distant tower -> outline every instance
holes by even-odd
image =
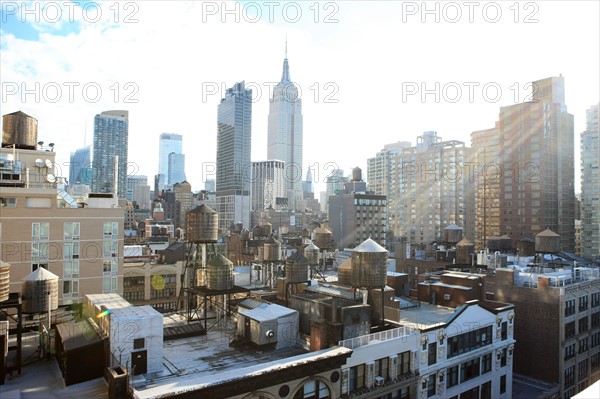
[[[80,148],[71,153],[70,157],[69,172],[69,184],[81,183],[89,186],[91,185],[92,177],[91,150],[91,146],[85,146],[87,147]]]
[[[124,110],[116,110],[114,111],[106,111],[95,116],[94,125],[94,138],[93,153],[92,176],[92,191],[100,193],[114,193],[115,171],[114,164],[115,156],[118,156],[117,179],[118,198],[126,198],[126,188],[128,141],[128,111]]]
[[[274,160],[282,160],[286,166],[284,175],[286,195],[291,208],[296,209],[297,200],[302,198],[302,162],[303,140],[303,119],[301,110],[302,106],[298,89],[291,80],[287,56],[287,40],[286,42],[286,52],[283,64],[283,70],[281,81],[275,86],[273,96],[270,101],[270,105],[268,121],[268,141],[267,158]]]
[[[216,197],[217,203],[216,210],[219,214],[219,231],[225,231],[232,222],[236,223],[240,222],[246,227],[250,227],[250,199],[252,166],[251,161],[251,129],[252,107],[252,90],[244,88],[246,84],[242,81],[227,89],[225,96],[221,101],[218,107],[218,120],[216,170]]]
[[[161,133],[159,140],[159,169],[158,174],[160,175],[158,183],[158,189],[161,190],[168,188],[172,188],[172,185],[177,182],[182,182],[185,178],[184,164],[181,158],[176,161],[177,163],[174,167],[181,170],[181,172],[177,172],[183,175],[181,180],[170,182],[169,179],[169,172],[170,162],[169,157],[171,153],[182,154],[182,135],[171,133]],[[175,178],[182,177],[177,174]]]

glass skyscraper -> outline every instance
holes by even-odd
[[[302,172],[303,130],[302,105],[298,90],[290,78],[289,68],[286,50],[281,81],[275,86],[273,96],[270,101],[270,105],[268,121],[268,145],[267,158],[273,160],[281,160],[285,163],[284,177],[286,197],[291,208],[295,209],[297,205],[297,200],[302,199]]]
[[[246,227],[250,227],[250,199],[252,166],[251,159],[251,129],[252,107],[252,90],[244,88],[246,84],[242,81],[227,89],[225,96],[221,101],[218,107],[218,122],[216,168],[216,190],[217,210],[219,214],[219,227],[221,231],[227,229],[232,222],[236,223],[240,222]]]
[[[185,180],[184,161],[183,157],[177,159],[179,163],[175,162],[174,168],[178,170],[172,173],[174,181],[170,181],[169,166],[170,165],[169,156],[171,153],[182,154],[182,135],[171,133],[161,133],[159,140],[159,180],[158,189],[161,190],[168,188],[172,188],[173,184]],[[182,177],[184,177],[180,180],[176,180]]]
[[[69,184],[82,183],[91,186],[92,178],[91,149],[90,145],[85,147],[80,148],[71,153],[70,157],[69,172]]]
[[[582,255],[587,258],[592,259],[600,258],[600,174],[599,170],[600,162],[600,132],[599,125],[600,103],[586,110],[586,130],[581,135],[581,179],[582,201],[582,213],[581,217],[583,234],[582,235]]]
[[[110,193],[114,192],[115,172],[114,162],[117,155],[118,157],[118,165],[117,192],[118,198],[126,198],[126,186],[128,143],[128,111],[120,110],[106,111],[95,116],[94,127],[93,161],[92,172],[92,192],[99,193]]]

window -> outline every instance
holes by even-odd
[[[588,366],[587,359],[583,360],[578,363],[578,380],[581,381],[587,378],[587,370]]]
[[[508,324],[507,322],[503,322],[501,326],[501,338],[502,340],[506,340],[507,338],[507,328]]]
[[[581,354],[587,351],[588,349],[588,339],[587,337],[579,340],[579,354]]]
[[[600,332],[598,332],[591,335],[591,347],[594,348],[599,345],[600,345]]]
[[[500,394],[504,394],[506,391],[506,375],[502,375],[500,378]]]
[[[398,363],[397,367],[398,377],[399,377],[404,374],[406,374],[410,372],[410,362],[411,354],[410,350],[402,353],[401,352],[398,356]]]
[[[16,202],[17,204],[16,198],[12,197],[0,197],[0,207],[5,207],[12,208],[16,207]]]
[[[564,372],[564,387],[567,388],[574,386],[575,382],[575,366],[571,366],[567,368],[566,368]]]
[[[596,312],[591,315],[591,327],[593,328],[600,327],[600,312]]]
[[[491,381],[488,381],[481,386],[481,399],[492,399],[491,392]]]
[[[49,223],[47,222],[42,222],[40,223],[32,223],[32,241],[45,241],[49,240]]]
[[[434,373],[435,374],[430,374],[428,379],[427,382],[427,397],[430,397],[436,395],[436,374]]]
[[[433,342],[435,343],[430,343],[428,347],[428,364],[429,366],[435,364],[437,359],[437,343]]]
[[[329,389],[326,384],[321,381],[317,380],[312,380],[306,382],[296,393],[294,396],[294,399],[327,399],[331,398],[331,393],[330,395]]]
[[[145,345],[145,338],[136,338],[138,339],[134,339],[133,345],[133,349],[144,349]]]
[[[491,344],[492,340],[492,326],[488,326],[483,328],[482,328],[448,338],[447,343],[448,353],[447,357],[450,358]]]
[[[78,280],[64,280],[63,283],[63,295],[77,295],[79,291],[78,290]]]
[[[78,278],[79,276],[79,261],[77,260],[66,260],[64,261],[63,262],[63,278],[67,279],[70,278]]]
[[[117,257],[118,255],[118,241],[114,240],[104,240],[103,243],[103,256],[104,258]]]
[[[106,222],[105,221],[103,230],[105,239],[109,239],[117,236],[118,232],[118,222]]]
[[[103,293],[115,293],[117,289],[117,278],[115,277],[103,277]]]
[[[579,312],[584,311],[588,309],[588,296],[586,295],[584,295],[579,298]]]
[[[594,308],[600,306],[600,292],[596,292],[591,294],[591,307]]]
[[[505,348],[499,352],[500,354],[500,365],[501,367],[505,367],[507,364],[507,349]]]
[[[492,353],[489,353],[482,356],[481,367],[481,374],[484,374],[491,371],[492,365]]]
[[[476,358],[461,364],[460,373],[460,379],[461,383],[467,381],[480,375],[480,357]]]
[[[600,352],[591,356],[590,362],[591,364],[591,372],[594,373],[600,370]]]
[[[116,261],[104,260],[103,263],[103,273],[106,274],[116,274],[118,270],[118,262]]]
[[[448,389],[449,388],[459,384],[459,376],[458,372],[459,370],[459,366],[455,366],[447,369],[447,381],[446,385]]]
[[[565,347],[565,354],[564,361],[574,358],[576,354],[575,345],[574,343]]]
[[[79,240],[80,236],[80,223],[78,222],[65,222],[64,225],[64,240]]]
[[[578,333],[580,334],[588,330],[588,320],[587,316],[580,319],[579,320],[579,329]]]
[[[572,337],[575,336],[575,321],[574,321],[567,323],[565,326],[565,338],[567,339]]]

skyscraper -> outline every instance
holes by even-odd
[[[599,170],[600,162],[600,140],[599,117],[600,102],[586,111],[586,130],[581,135],[581,187],[582,193],[581,197],[582,205],[581,219],[582,227],[582,257],[593,259],[600,257],[600,174]]]
[[[462,172],[470,151],[462,141],[452,140],[444,141],[435,131],[428,131],[417,137],[417,146],[398,150],[397,155],[392,158],[393,168],[391,181],[395,182],[396,188],[392,193],[393,205],[390,209],[393,213],[390,223],[394,227],[394,237],[406,237],[411,244],[426,244],[443,239],[443,232],[446,227],[453,224],[463,227],[468,236],[466,213],[470,184]]]
[[[93,161],[92,172],[92,191],[99,193],[111,193],[115,191],[115,169],[114,164],[117,156],[118,160],[117,192],[118,198],[126,198],[126,186],[128,143],[128,111],[124,110],[115,110],[113,111],[106,111],[95,116],[94,125]]]
[[[275,160],[252,162],[252,211],[262,211],[269,208],[276,209],[276,198],[284,197],[284,180],[283,176],[284,170],[284,162]]]
[[[181,169],[184,177],[178,181],[169,182],[169,156],[171,153],[182,154],[182,135],[171,133],[162,133],[159,138],[159,168],[158,175],[159,173],[158,187],[160,191],[167,188],[172,188],[173,184],[185,180],[184,163],[174,165],[177,170]],[[180,178],[180,172],[176,172],[173,178]]]
[[[87,147],[80,148],[71,153],[70,157],[69,172],[69,184],[81,183],[82,184],[91,185],[92,179],[91,149],[90,146],[85,146]]]
[[[218,122],[216,168],[216,188],[217,212],[219,212],[219,228],[222,232],[229,227],[231,223],[241,222],[246,227],[250,227],[250,199],[252,166],[251,161],[251,129],[252,107],[252,90],[244,88],[246,84],[242,81],[227,89],[225,96],[221,101],[218,107]]]
[[[302,198],[302,161],[303,139],[303,120],[301,110],[302,106],[298,90],[290,78],[286,43],[286,53],[283,65],[283,72],[280,82],[275,86],[273,96],[270,101],[270,105],[268,121],[268,146],[267,155],[268,159],[283,160],[285,167],[284,179],[286,196],[291,209],[295,209],[297,200]]]
[[[168,164],[167,185],[171,190],[176,183],[180,183],[186,180],[185,175],[185,155],[180,153],[171,152],[168,157]]]
[[[484,237],[478,236],[477,243],[484,243],[490,236],[507,235],[512,238],[514,248],[522,238],[532,238],[538,233],[548,228],[560,235],[562,250],[571,252],[575,250],[574,135],[573,116],[566,111],[564,77],[558,76],[533,82],[532,101],[500,108],[499,120],[494,128],[472,134],[473,144],[476,154],[485,154],[485,159],[477,158],[477,234],[484,233]],[[493,146],[489,151],[483,148],[486,142]]]

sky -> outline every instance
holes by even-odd
[[[416,137],[426,131],[435,131],[445,140],[464,140],[470,146],[470,133],[495,126],[500,107],[528,100],[532,81],[561,74],[565,77],[567,108],[575,117],[576,172],[579,176],[579,134],[585,130],[585,111],[600,100],[600,2],[596,1],[426,1],[297,1],[190,2],[178,1],[63,1],[30,2],[1,1],[0,50],[1,115],[21,110],[39,120],[39,140],[55,143],[56,161],[67,177],[69,156],[74,150],[92,142],[94,116],[105,110],[122,109],[129,110],[129,171],[148,176],[151,187],[158,168],[158,143],[161,132],[182,134],[187,178],[195,191],[203,188],[216,159],[217,107],[227,88],[242,80],[253,90],[252,161],[267,159],[267,124],[270,92],[281,77],[286,41],[291,77],[300,89],[303,103],[304,141],[304,172],[311,167],[317,191],[324,190],[324,178],[336,167],[350,175],[352,167],[361,167],[366,178],[366,164],[385,144],[401,141],[416,143]]]

